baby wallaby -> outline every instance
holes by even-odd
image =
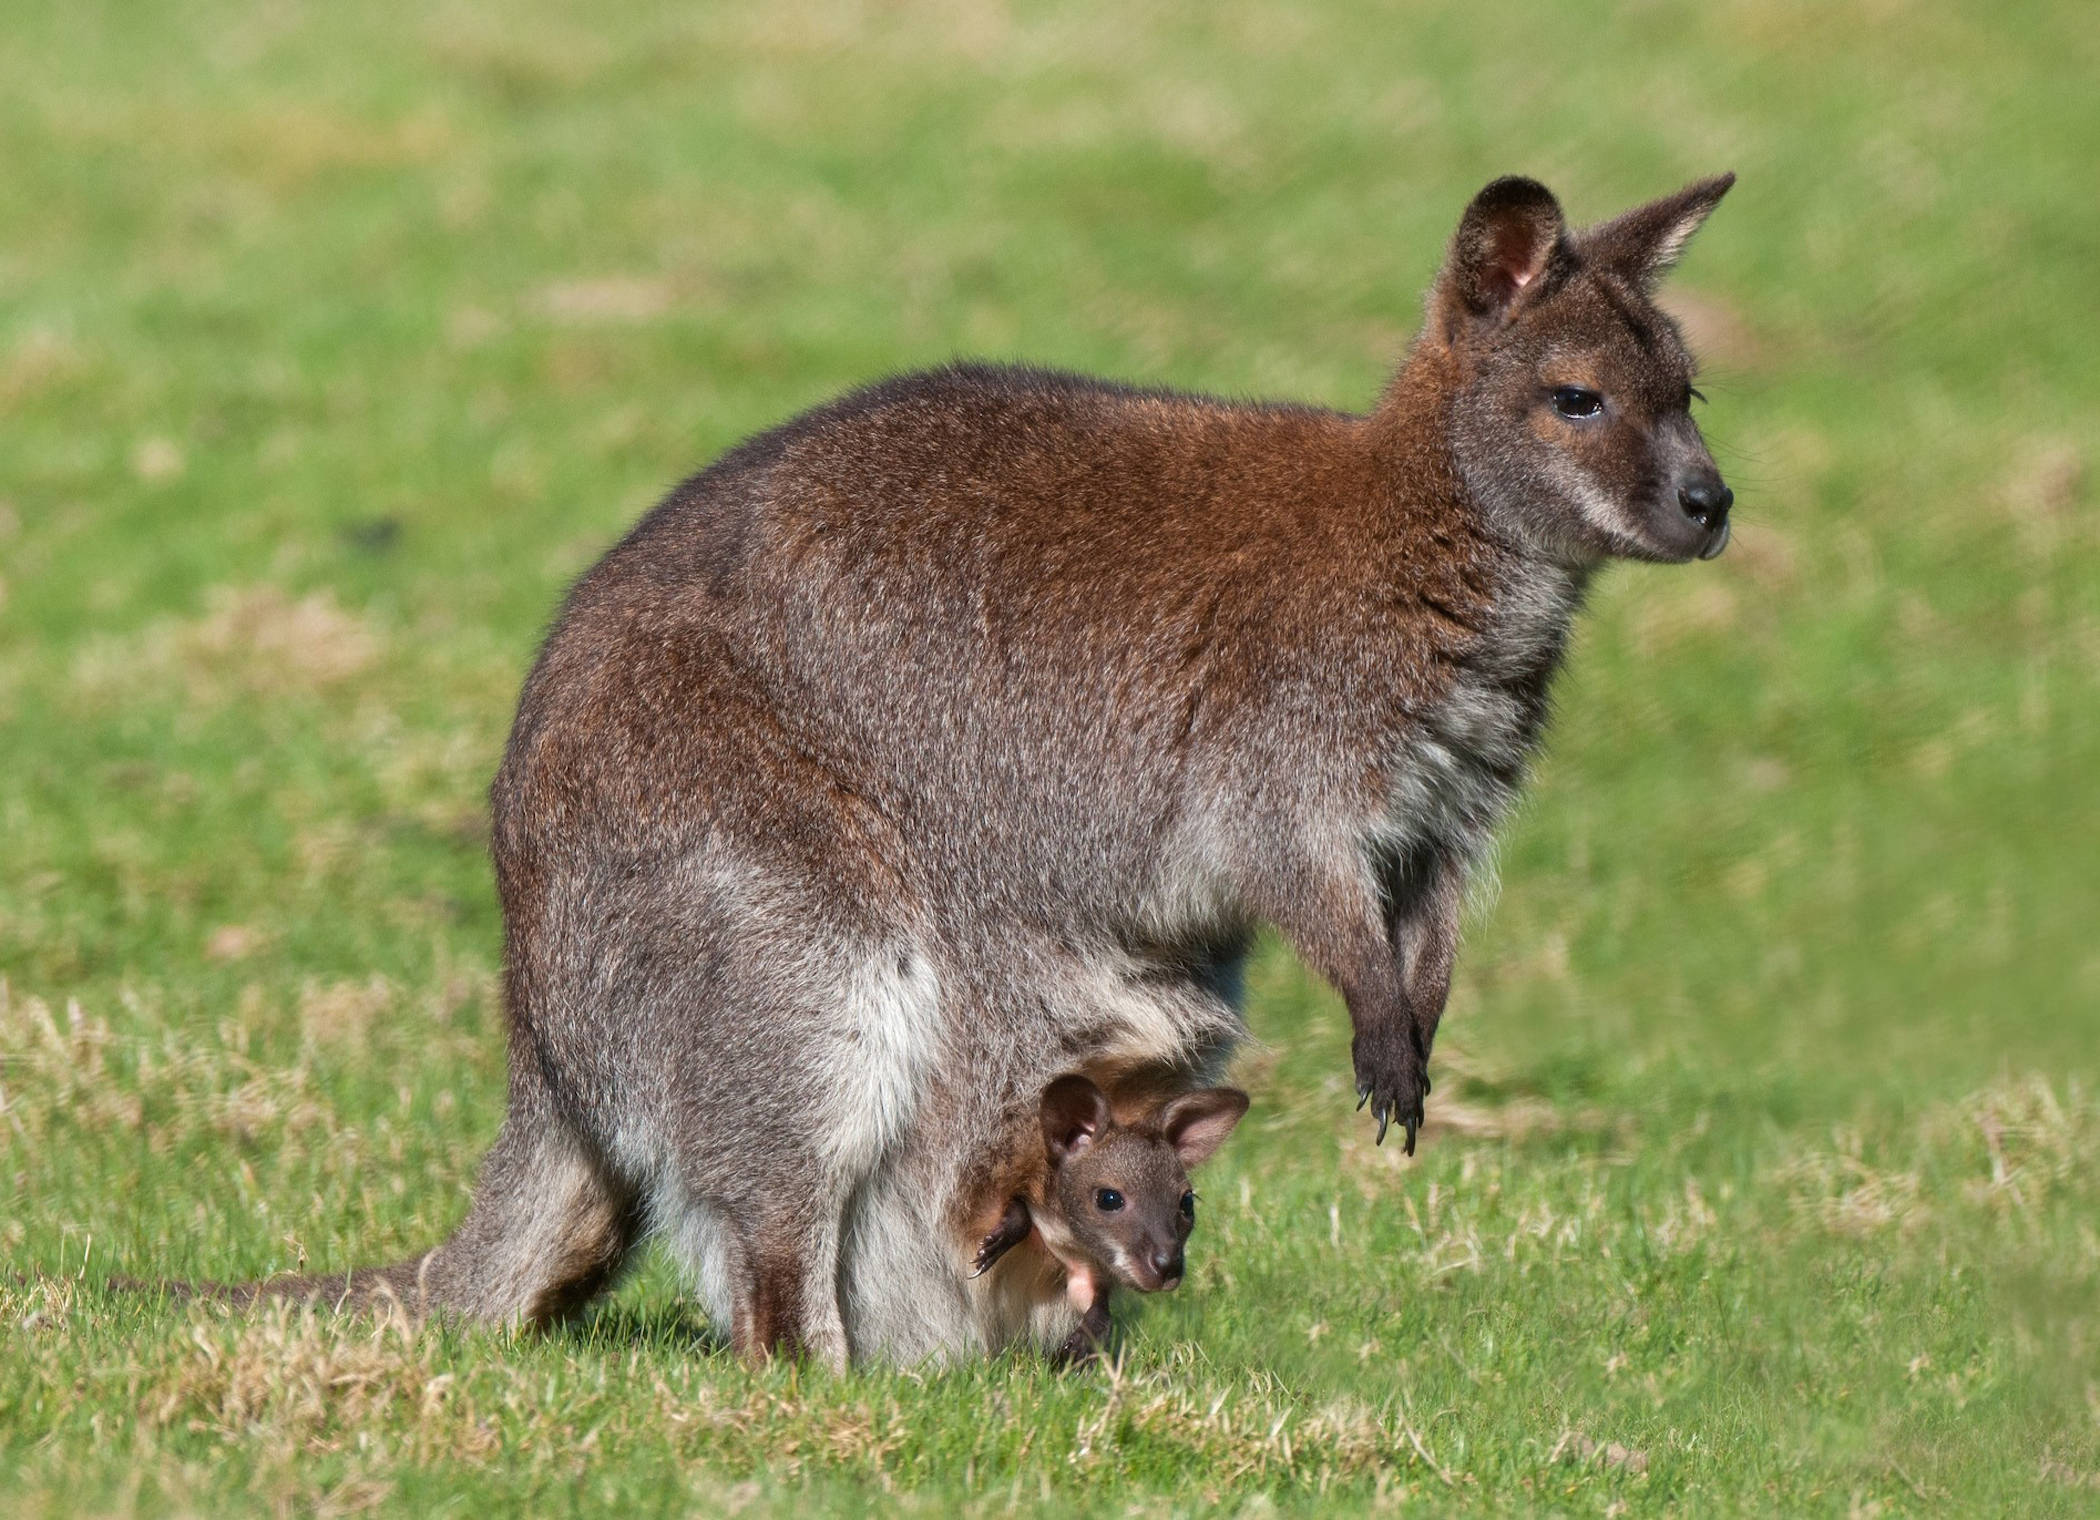
[[[1185,1273],[1185,1246],[1196,1219],[1196,1199],[1187,1171],[1212,1156],[1250,1106],[1247,1093],[1228,1087],[1181,1092],[1130,1123],[1118,1122],[1106,1093],[1086,1075],[1069,1074],[1050,1082],[1040,1098],[1041,1164],[1024,1173],[1020,1190],[1007,1199],[997,1224],[978,1244],[974,1266],[980,1276],[1010,1250],[1025,1242],[1038,1246],[1064,1269],[1063,1291],[1083,1318],[1055,1355],[1061,1362],[1085,1361],[1099,1349],[1109,1329],[1109,1299],[1117,1282],[1145,1293],[1175,1289]]]

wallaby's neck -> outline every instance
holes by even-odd
[[[1452,422],[1460,381],[1456,360],[1447,349],[1425,339],[1418,341],[1387,385],[1365,423],[1372,452],[1397,499],[1420,511],[1428,511],[1449,522],[1489,526],[1467,489],[1453,449]]]
[[[1543,694],[1562,658],[1570,625],[1586,594],[1595,563],[1572,560],[1524,530],[1517,503],[1489,500],[1469,483],[1456,451],[1455,421],[1465,379],[1463,362],[1450,348],[1426,336],[1417,342],[1365,421],[1380,473],[1389,482],[1396,511],[1435,523],[1433,543],[1483,573],[1494,615],[1489,634],[1471,656],[1476,675],[1526,688],[1525,745],[1534,741],[1544,716]]]
[[[1387,383],[1370,417],[1385,436],[1404,435],[1425,440],[1432,436],[1446,444],[1450,414],[1461,383],[1460,363],[1451,350],[1425,335],[1417,339]]]

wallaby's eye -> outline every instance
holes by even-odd
[[[1551,392],[1551,402],[1555,411],[1563,418],[1571,420],[1584,420],[1596,417],[1603,409],[1603,398],[1598,393],[1581,387],[1561,386]]]
[[[1183,1217],[1191,1220],[1195,1219],[1196,1207],[1196,1195],[1191,1191],[1185,1191],[1181,1196],[1179,1202],[1179,1208]]]
[[[1124,1205],[1124,1196],[1118,1191],[1111,1188],[1097,1189],[1095,1197],[1096,1207],[1105,1212],[1119,1211]]]

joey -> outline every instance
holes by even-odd
[[[982,1275],[1017,1245],[1034,1243],[1062,1266],[1065,1294],[1082,1319],[1056,1354],[1067,1363],[1088,1359],[1101,1347],[1109,1329],[1109,1296],[1118,1283],[1144,1293],[1175,1289],[1185,1274],[1185,1247],[1197,1217],[1197,1199],[1187,1171],[1212,1156],[1249,1107],[1247,1094],[1231,1087],[1181,1092],[1130,1123],[1118,1123],[1105,1093],[1085,1075],[1059,1077],[1044,1090],[1040,1107],[1041,1166],[1027,1193],[1009,1198],[995,1228],[976,1244],[973,1271]]]

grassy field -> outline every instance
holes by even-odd
[[[2100,1507],[2100,666],[2100,349],[2096,351],[2100,38],[2087,0],[1522,7],[926,3],[611,7],[15,0],[0,17],[0,1251],[0,1498],[6,1514],[996,1513],[2081,1514]],[[1128,1316],[1119,1365],[1063,1378],[1026,1359],[941,1374],[747,1372],[712,1346],[660,1263],[576,1329],[536,1338],[177,1308],[106,1294],[107,1271],[236,1277],[419,1250],[457,1218],[503,1087],[484,797],[522,673],[563,586],[668,485],[738,437],[858,380],[963,353],[1022,357],[1154,382],[1364,406],[1414,326],[1419,294],[1465,199],[1496,173],[1536,173],[1586,219],[1727,166],[1742,175],[1674,284],[1708,374],[1706,424],[1741,499],[1736,546],[1716,564],[1613,573],[1581,631],[1550,753],[1469,934],[1421,1156],[1374,1150],[1348,1100],[1346,1019],[1279,951],[1252,986],[1254,1116],[1209,1174],[1189,1286]]]

